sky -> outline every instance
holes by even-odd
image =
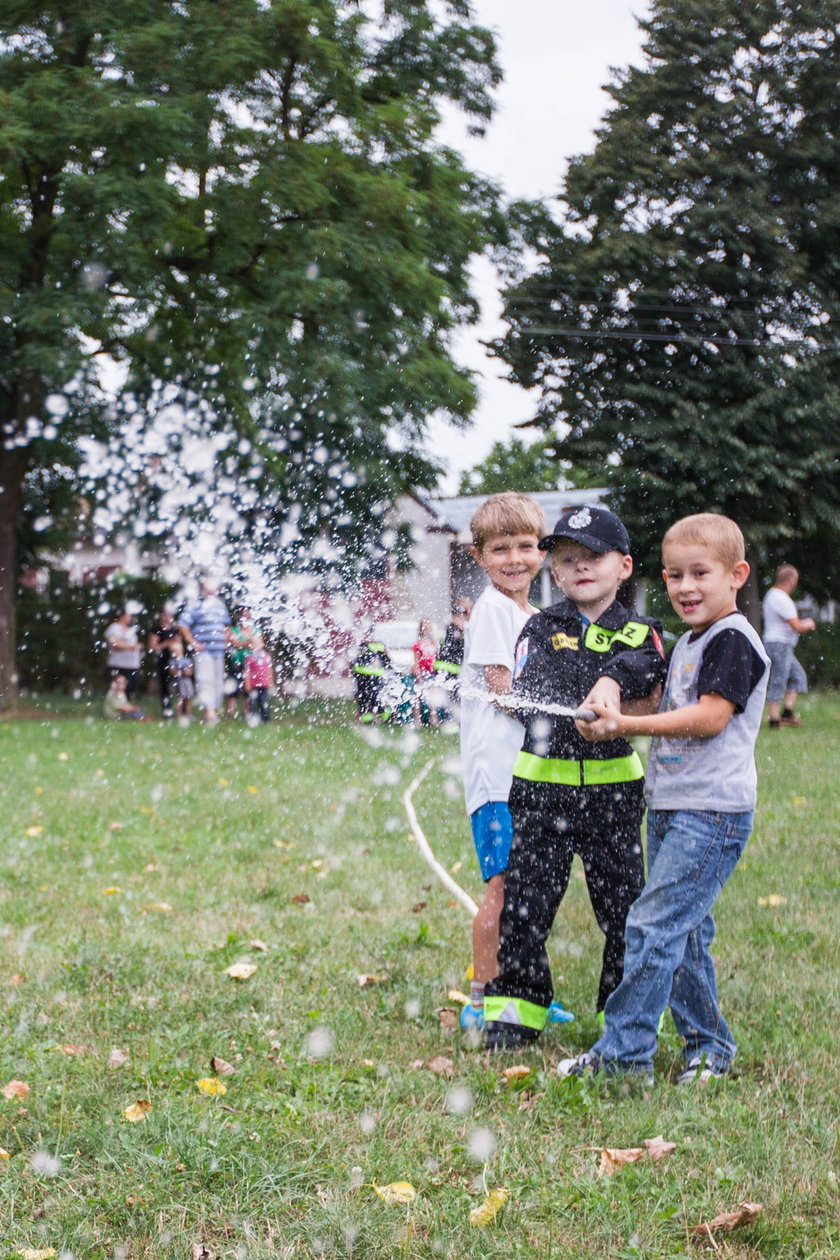
[[[595,130],[610,102],[602,88],[611,79],[610,68],[642,63],[642,34],[635,19],[650,12],[648,0],[590,0],[585,4],[564,0],[473,0],[475,20],[497,33],[499,59],[505,78],[497,94],[497,112],[483,139],[469,138],[462,118],[450,118],[440,133],[443,140],[464,153],[470,168],[501,183],[508,197],[552,197],[559,192],[568,157],[592,150]],[[458,338],[456,360],[478,373],[480,400],[471,429],[462,433],[442,421],[432,425],[428,445],[434,455],[446,451],[448,472],[440,487],[445,494],[456,493],[459,474],[482,460],[495,442],[514,436],[513,425],[534,413],[534,402],[526,391],[503,380],[504,366],[490,359],[480,342],[501,334],[500,307],[493,268],[483,259],[474,266],[474,289],[482,304],[482,323]]]

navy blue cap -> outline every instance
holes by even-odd
[[[602,554],[615,550],[624,555],[630,554],[630,540],[626,528],[618,516],[604,507],[587,505],[575,509],[561,517],[552,533],[539,541],[539,549],[550,552],[559,541],[566,540],[577,542],[596,553]]]

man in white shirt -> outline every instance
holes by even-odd
[[[783,564],[777,569],[775,583],[766,594],[763,602],[764,642],[770,661],[770,676],[767,696],[769,704],[769,724],[773,730],[782,726],[800,726],[802,719],[792,711],[797,694],[807,691],[807,678],[804,670],[793,654],[800,634],[814,630],[817,625],[812,617],[800,618],[791,594],[799,581],[798,571],[791,564]]]

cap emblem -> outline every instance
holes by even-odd
[[[581,530],[589,526],[592,520],[592,513],[588,506],[578,510],[572,515],[567,518],[567,525],[571,528],[577,530]]]

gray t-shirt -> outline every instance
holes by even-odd
[[[712,810],[727,813],[748,812],[755,808],[757,779],[753,749],[760,728],[769,674],[768,659],[760,637],[741,613],[733,613],[717,621],[700,634],[689,632],[682,636],[672,652],[660,712],[694,705],[703,694],[718,693],[735,704],[734,714],[719,735],[707,737],[653,739],[646,775],[646,797],[649,808],[661,810]]]

